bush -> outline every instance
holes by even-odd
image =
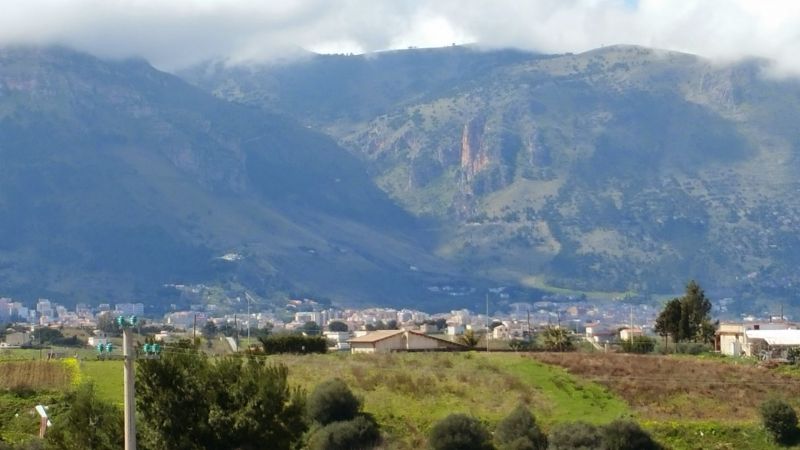
[[[603,448],[603,436],[600,429],[593,425],[583,422],[574,422],[558,425],[553,429],[549,437],[550,450],[595,450]]]
[[[663,447],[653,440],[651,436],[636,423],[628,420],[616,420],[603,427],[602,431],[604,447],[605,450],[659,450]]]
[[[763,424],[765,428],[772,436],[776,442],[783,443],[789,443],[796,437],[797,431],[798,419],[796,413],[792,407],[784,401],[777,399],[771,399],[764,402],[761,406],[760,410]]]
[[[692,355],[699,355],[703,353],[713,352],[713,348],[711,345],[695,342],[687,342],[685,343],[679,343],[677,346],[677,353],[687,354]]]
[[[380,443],[380,433],[378,425],[372,417],[365,415],[359,415],[354,419],[349,421],[333,422],[319,429],[312,435],[308,446],[309,450],[362,450],[371,449]]]
[[[67,394],[65,401],[67,409],[54,420],[54,425],[47,435],[47,448],[61,450],[102,449],[117,449],[123,447],[123,416],[122,411],[112,404],[98,399],[93,384],[83,384],[74,392]]]
[[[291,353],[298,354],[321,353],[326,353],[328,346],[327,340],[323,337],[319,336],[307,336],[291,334],[277,334],[259,338],[266,354],[272,354]]]
[[[289,385],[288,368],[281,364],[271,364],[260,358],[224,357],[212,361],[202,353],[187,349],[182,351],[168,352],[168,358],[138,360],[136,370],[136,406],[138,414],[138,434],[141,449],[248,449],[263,448],[266,441],[272,450],[288,450],[297,448],[307,430],[304,392]]]
[[[521,449],[542,450],[547,449],[547,437],[541,430],[536,422],[534,417],[525,405],[520,404],[506,417],[498,423],[495,433],[495,439],[501,448],[521,450]]]
[[[334,378],[320,383],[309,396],[307,402],[307,409],[309,418],[323,425],[327,425],[333,422],[344,421],[350,421],[356,417],[361,406],[361,401],[354,395],[345,382],[338,378]]]
[[[481,422],[474,418],[463,414],[451,414],[435,424],[431,432],[429,442],[432,449],[437,450],[492,450],[491,436]]]
[[[655,339],[645,336],[633,336],[632,339],[625,340],[621,343],[623,351],[629,353],[638,353],[643,354],[648,353],[652,353],[655,348]]]
[[[341,321],[333,321],[328,324],[328,327],[329,331],[336,332],[347,332],[348,330],[348,325],[345,323]]]

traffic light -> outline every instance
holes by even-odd
[[[99,353],[103,353],[105,348],[104,344],[102,343],[98,343],[96,346],[96,348]]]
[[[105,347],[107,353],[111,353],[113,350],[113,344],[109,342],[109,343],[106,344]]]

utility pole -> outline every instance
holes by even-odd
[[[136,316],[132,316],[126,321],[125,317],[120,316],[116,318],[118,324],[122,328],[123,336],[124,379],[124,450],[136,450],[135,398],[135,389],[134,364],[135,356],[132,344],[132,327],[136,326],[138,321]]]
[[[247,301],[247,313],[248,317],[247,324],[247,347],[248,353],[250,350],[251,341],[250,343],[251,328],[251,314],[250,307],[251,297],[246,291],[245,294]]]
[[[196,333],[197,317],[197,313],[194,313],[193,320],[193,344],[196,339]]]
[[[528,306],[527,311],[527,325],[528,341],[531,342],[532,340],[531,330],[530,321],[530,309]]]
[[[629,338],[631,345],[632,348],[633,344],[634,328],[633,317],[633,305],[631,305],[630,308],[630,315],[629,322],[630,320],[629,333]]]
[[[234,313],[234,329],[235,335],[236,351],[238,354],[239,350],[239,331],[237,317],[236,313]]]
[[[490,351],[489,346],[489,340],[490,330],[489,319],[490,321],[489,314],[489,297],[487,292],[486,297],[486,349],[487,353]]]

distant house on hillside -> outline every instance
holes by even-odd
[[[352,338],[348,341],[350,345],[351,353],[384,353],[402,351],[445,351],[464,350],[468,348],[464,345],[445,339],[424,334],[418,331],[408,330],[382,330],[369,333],[362,336]]]

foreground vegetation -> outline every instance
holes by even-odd
[[[800,385],[795,377],[749,364],[734,364],[730,359],[590,353],[465,353],[402,353],[375,355],[326,354],[257,356],[256,360],[264,364],[287,366],[287,389],[310,393],[333,377],[339,378],[359,402],[357,412],[345,421],[308,428],[302,440],[317,432],[316,443],[339,441],[348,433],[369,437],[378,426],[384,449],[426,448],[437,423],[454,413],[464,414],[496,436],[504,419],[521,406],[535,414],[536,426],[551,437],[567,423],[586,421],[578,430],[587,435],[602,433],[606,425],[619,419],[638,421],[646,431],[667,448],[688,449],[782,448],[760,423],[759,405],[780,392],[796,408]],[[75,362],[0,362],[0,380],[7,384],[0,388],[0,442],[34,442],[39,420],[30,408],[39,403],[50,405],[56,423],[72,401],[64,397],[82,382],[93,382],[92,395],[118,409],[122,402],[122,361],[82,361],[78,367]],[[228,382],[199,387],[193,397],[225,399],[228,405],[236,405],[235,395],[234,385]],[[211,367],[193,372],[220,373],[211,377],[233,381],[237,363],[219,366],[218,359],[210,358]],[[164,354],[165,363],[181,357],[185,353]],[[237,385],[248,392],[254,392],[245,381]],[[147,385],[139,383],[139,394],[144,395]],[[140,372],[151,363],[140,361]],[[181,395],[172,396],[175,404],[180,404]],[[31,380],[27,385],[18,384],[18,380]],[[175,380],[168,372],[164,380]],[[616,427],[627,430],[627,422]],[[221,429],[232,428],[220,422]],[[39,374],[39,379],[25,374]]]

